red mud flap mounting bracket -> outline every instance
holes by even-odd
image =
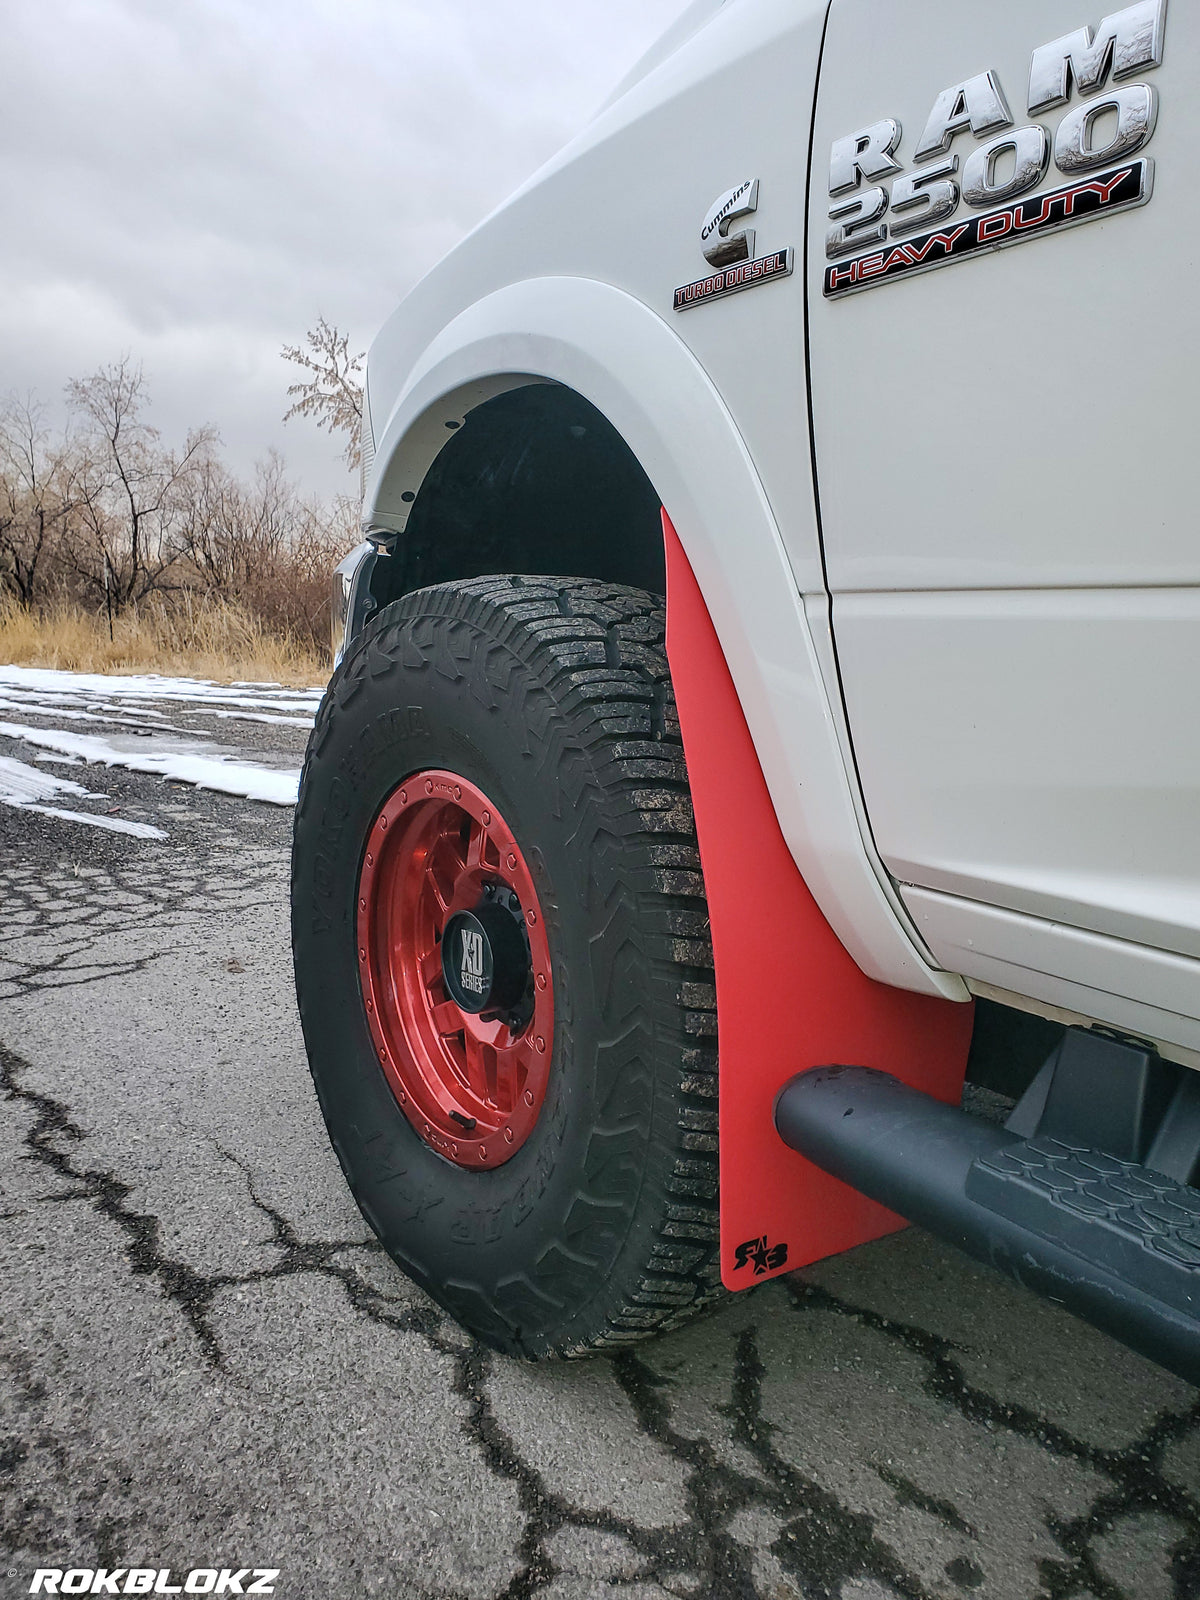
[[[904,1227],[898,1215],[814,1165],[782,1142],[773,1120],[776,1095],[798,1071],[832,1062],[852,1061],[885,1069],[908,1085],[955,1105],[960,1100],[974,1008],[885,986],[865,976],[839,942],[809,892],[783,839],[731,676],[696,579],[669,518],[663,511],[667,580],[667,647],[688,767],[712,930],[718,1011],[721,1259],[723,1283],[734,1291]]]

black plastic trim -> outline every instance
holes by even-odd
[[[906,1086],[886,1073],[862,1067],[823,1067],[801,1074],[784,1087],[776,1102],[776,1125],[788,1145],[833,1175],[1033,1290],[1045,1295],[1193,1383],[1200,1383],[1200,1192],[1143,1166],[1041,1134],[1030,1141]]]

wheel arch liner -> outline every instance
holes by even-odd
[[[776,1095],[795,1074],[811,1067],[846,1062],[879,1068],[942,1101],[956,1105],[961,1098],[974,1006],[891,987],[866,976],[841,944],[807,887],[784,840],[728,666],[695,575],[670,519],[663,513],[667,574],[667,647],[688,768],[709,911],[716,973],[718,1032],[721,1271],[726,1288],[737,1290],[904,1227],[902,1219],[785,1146],[774,1125]]]

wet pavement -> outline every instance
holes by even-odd
[[[0,1598],[27,1593],[36,1568],[171,1568],[278,1569],[278,1597],[666,1597],[1025,1597],[1151,1600],[1200,1595],[1200,1403],[1195,1390],[913,1230],[742,1295],[692,1327],[611,1359],[529,1367],[476,1347],[380,1253],[347,1193],[317,1113],[294,1011],[285,909],[290,810],[112,767],[45,766],[104,795],[104,812],[161,829],[167,839],[143,839],[12,806],[0,807]],[[299,763],[303,727],[225,720],[192,707],[183,726],[273,769]],[[32,766],[45,748],[3,735],[0,756]]]

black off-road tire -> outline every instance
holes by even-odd
[[[402,598],[372,621],[333,677],[309,743],[295,820],[292,884],[294,958],[300,1012],[313,1077],[333,1145],[359,1206],[393,1259],[473,1334],[499,1350],[526,1357],[573,1356],[612,1349],[676,1325],[719,1293],[716,1017],[708,918],[684,758],[665,652],[663,602],[637,589],[573,578],[499,576],[431,587]],[[531,1135],[509,1161],[489,1171],[471,1172],[439,1156],[411,1127],[384,1076],[367,1025],[356,957],[356,891],[368,833],[385,799],[410,773],[448,768],[492,796],[529,861],[544,913],[553,969],[555,1024],[547,1098]]]

